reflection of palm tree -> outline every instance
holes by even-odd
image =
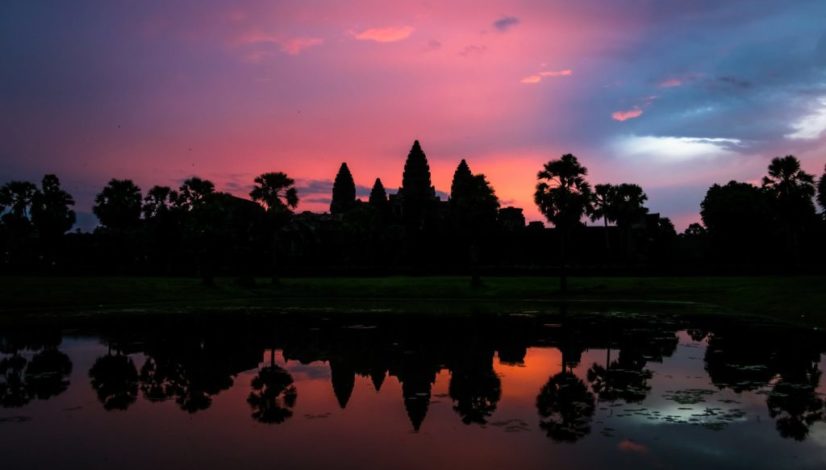
[[[166,400],[183,394],[184,372],[181,366],[173,361],[160,359],[152,357],[148,357],[141,369],[140,376],[140,387],[143,394],[144,398],[152,402],[157,402]]]
[[[767,399],[767,404],[770,416],[776,419],[776,428],[782,437],[803,441],[808,435],[809,429],[814,423],[824,419],[824,401],[817,392],[821,374],[818,368],[820,357],[819,349],[802,341],[804,337],[796,337],[794,345],[787,345],[774,356],[781,378],[775,384]]]
[[[782,437],[802,441],[808,436],[809,428],[816,422],[821,421],[824,417],[824,400],[818,397],[816,390],[819,381],[820,373],[816,371],[801,382],[783,379],[777,382],[768,397],[767,402],[770,416],[776,419],[776,428]]]
[[[20,407],[26,405],[31,399],[30,392],[23,379],[23,372],[28,361],[22,356],[16,353],[12,356],[0,360],[0,406],[5,407]]]
[[[592,390],[597,394],[600,401],[608,401],[623,400],[629,403],[643,401],[651,388],[647,382],[652,376],[651,370],[644,369],[645,360],[635,360],[621,351],[618,361],[610,361],[610,347],[607,353],[605,366],[594,363],[587,372],[587,379],[591,384]]]
[[[68,378],[72,369],[72,364],[70,358],[64,353],[54,348],[48,348],[36,354],[31,360],[26,370],[26,382],[32,393],[39,399],[44,400],[59,395],[68,389],[70,383]]]
[[[262,423],[274,424],[281,423],[292,416],[292,410],[297,400],[297,391],[293,383],[293,378],[286,370],[275,364],[273,351],[271,351],[270,365],[263,367],[252,381],[251,386],[253,390],[248,397],[247,401],[253,410],[252,417]]]
[[[449,391],[450,396],[455,402],[454,409],[461,417],[465,424],[475,423],[480,424],[485,424],[487,419],[496,410],[498,402],[501,396],[501,383],[499,378],[491,367],[485,368],[471,368],[467,370],[454,370],[450,380]]]
[[[550,438],[556,441],[574,442],[584,437],[590,433],[590,423],[595,410],[595,398],[583,381],[570,372],[563,372],[553,376],[542,388],[536,400],[537,409],[541,419],[540,426]]]
[[[99,400],[107,411],[116,410],[125,410],[136,401],[138,392],[138,372],[132,360],[129,356],[121,354],[114,354],[109,353],[97,359],[89,371],[92,387],[96,392]]]

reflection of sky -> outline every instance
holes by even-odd
[[[486,173],[504,202],[525,207],[530,218],[539,218],[530,197],[540,163],[567,151],[577,154],[589,168],[592,182],[638,182],[648,190],[651,208],[673,217],[681,228],[695,218],[706,187],[733,179],[759,181],[771,156],[796,153],[810,172],[821,172],[826,140],[826,4],[820,0],[750,0],[671,2],[640,0],[535,0],[479,2],[311,2],[244,0],[228,4],[216,0],[148,1],[130,4],[81,0],[68,3],[7,0],[0,21],[0,178],[38,178],[43,172],[57,172],[78,199],[80,212],[88,213],[93,196],[110,177],[133,177],[145,189],[154,184],[174,185],[194,173],[216,181],[220,189],[246,194],[255,174],[279,169],[300,180],[302,209],[324,210],[327,186],[342,160],[347,160],[358,185],[368,187],[380,176],[388,189],[399,187],[404,156],[414,138],[420,138],[429,157],[437,190],[446,190],[458,159],[468,158],[473,170]]]
[[[238,374],[231,389],[215,395],[211,408],[191,415],[180,410],[173,400],[152,404],[141,398],[125,412],[104,412],[88,383],[88,371],[96,358],[106,354],[106,347],[91,337],[66,338],[60,348],[72,357],[73,367],[70,390],[52,400],[36,401],[20,409],[0,409],[0,417],[29,416],[31,422],[0,424],[0,447],[6,459],[36,459],[44,466],[95,455],[94,462],[107,461],[123,468],[172,465],[247,466],[269,465],[346,468],[350,463],[357,467],[412,468],[435,465],[487,468],[605,467],[652,466],[687,467],[818,468],[825,464],[826,426],[816,423],[808,439],[802,443],[780,438],[767,411],[765,394],[715,390],[704,370],[704,343],[694,343],[683,332],[674,355],[646,366],[653,371],[650,394],[642,403],[613,405],[598,401],[589,436],[574,444],[555,444],[539,430],[535,396],[548,379],[561,370],[561,355],[556,348],[528,348],[523,366],[502,365],[496,358],[493,366],[501,381],[502,396],[486,427],[462,424],[449,395],[450,371],[441,369],[432,387],[429,411],[419,433],[413,433],[403,403],[399,377],[388,376],[378,393],[368,377],[356,377],[354,390],[345,410],[340,409],[331,386],[328,362],[316,361],[305,365],[295,361],[285,362],[280,350],[275,354],[275,362],[291,372],[299,394],[293,416],[281,425],[264,425],[251,420],[247,399],[255,369]],[[657,410],[662,415],[688,413],[674,407],[743,409],[745,416],[716,431],[688,424],[674,424],[648,418]],[[679,406],[662,397],[672,391],[692,388],[714,390],[701,404]],[[582,378],[593,363],[603,364],[607,353],[604,349],[586,350],[574,372]],[[647,415],[617,416],[630,410],[644,410]],[[136,366],[140,368],[146,356],[131,354]],[[49,442],[49,452],[37,452],[43,442]],[[269,352],[263,352],[261,365],[269,364]]]

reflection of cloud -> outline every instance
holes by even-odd
[[[617,445],[619,450],[624,452],[643,453],[648,453],[648,447],[642,444],[633,441],[629,439],[625,439]]]
[[[826,130],[826,98],[821,98],[815,108],[811,113],[804,116],[790,126],[795,130],[785,136],[785,138],[799,140],[810,140],[819,138]]]
[[[517,25],[520,21],[517,17],[511,16],[504,16],[504,17],[497,19],[493,24],[494,27],[501,32],[504,32],[513,27]]]
[[[627,120],[634,119],[639,117],[643,114],[643,110],[636,106],[635,108],[613,112],[611,115],[612,119],[622,122]]]
[[[740,139],[714,138],[676,137],[668,136],[637,136],[633,135],[619,138],[614,144],[613,149],[620,157],[663,162],[676,162],[703,159],[714,159],[734,155],[735,151],[731,148],[741,144]]]
[[[414,30],[414,28],[409,26],[402,26],[398,27],[394,27],[372,28],[364,30],[360,32],[350,32],[356,40],[367,40],[384,43],[387,42],[394,42],[403,40],[410,36]]]

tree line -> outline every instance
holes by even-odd
[[[0,270],[7,273],[49,272],[62,273],[198,275],[208,284],[218,275],[228,275],[247,285],[257,276],[268,275],[276,282],[280,274],[466,273],[479,286],[482,273],[559,273],[563,290],[567,273],[695,272],[743,271],[812,271],[823,265],[826,224],[823,212],[817,213],[815,202],[826,211],[826,172],[818,179],[802,170],[795,156],[773,158],[761,185],[735,181],[710,186],[700,206],[702,224],[692,224],[679,236],[668,218],[652,213],[645,205],[649,198],[641,186],[631,183],[590,185],[586,169],[573,154],[546,162],[538,173],[533,201],[554,228],[535,223],[526,224],[521,208],[503,207],[486,175],[473,173],[466,159],[458,163],[447,200],[440,200],[432,183],[427,157],[417,140],[407,156],[398,193],[390,194],[377,177],[366,202],[357,198],[354,179],[346,163],[342,163],[332,185],[329,213],[296,212],[299,198],[294,179],[279,171],[258,175],[248,199],[217,191],[213,182],[197,177],[188,178],[177,188],[153,186],[145,193],[130,179],[111,179],[95,198],[93,211],[100,224],[92,233],[70,232],[75,222],[74,201],[55,175],[45,175],[40,185],[25,181],[9,181],[0,188]],[[602,224],[586,227],[585,219]]]

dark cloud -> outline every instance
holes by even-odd
[[[500,32],[504,32],[519,24],[520,20],[516,17],[512,16],[505,16],[500,18],[493,22],[493,26]]]

